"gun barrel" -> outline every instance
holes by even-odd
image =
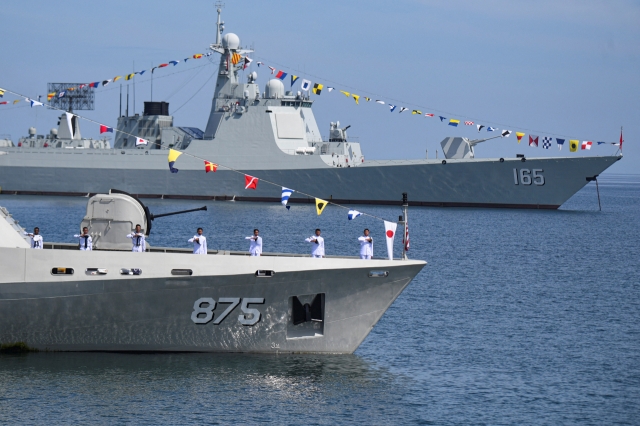
[[[198,211],[204,210],[205,211],[207,210],[207,206],[203,206],[203,207],[187,210],[174,212],[158,214],[151,214],[150,220],[154,220],[156,218],[163,217],[180,214]]]

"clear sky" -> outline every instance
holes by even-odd
[[[472,126],[449,127],[435,118],[411,115],[411,109],[537,135],[596,141],[617,141],[623,124],[625,137],[624,158],[609,170],[618,173],[639,173],[640,99],[640,2],[628,0],[591,1],[581,0],[495,0],[473,1],[450,0],[344,1],[263,1],[227,0],[223,12],[226,31],[238,34],[243,46],[255,46],[254,58],[289,73],[363,96],[359,105],[336,91],[315,96],[314,110],[321,131],[326,138],[330,120],[352,125],[348,135],[358,137],[367,159],[424,158],[427,148],[431,159],[444,136],[484,137]],[[29,0],[22,2],[3,2],[0,77],[0,86],[29,96],[46,95],[47,82],[87,82],[103,80],[132,72],[165,62],[207,52],[208,45],[215,40],[215,10],[212,1],[199,0],[138,2],[115,0],[107,2]],[[154,100],[168,100],[175,124],[205,128],[213,93],[215,66],[205,59],[155,71]],[[10,134],[14,141],[27,133],[28,126],[36,126],[40,135],[56,125],[57,113],[23,103],[18,106],[0,105],[0,134]],[[558,156],[555,144],[548,150],[530,148],[524,140],[519,146],[514,136],[488,142],[477,147],[477,157],[548,156]],[[81,113],[115,128],[119,105],[119,82],[96,91],[96,110]],[[136,112],[142,111],[142,102],[151,98],[147,74],[136,77]],[[602,145],[574,154],[565,146],[562,155],[613,155],[615,147]],[[409,108],[406,113],[390,113],[388,107],[363,101],[364,95]],[[84,121],[83,136],[98,137],[98,127]],[[262,87],[270,77],[269,71],[255,66]],[[14,100],[9,94],[3,100]]]

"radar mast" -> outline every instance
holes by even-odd
[[[215,44],[219,46],[221,43],[221,35],[224,30],[224,23],[221,19],[221,11],[225,4],[219,1],[215,2],[215,6],[217,10],[218,18],[217,16],[216,33],[216,42]]]

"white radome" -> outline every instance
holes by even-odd
[[[272,79],[268,81],[265,87],[265,98],[275,99],[284,98],[284,85],[282,81],[278,79]]]
[[[240,41],[238,36],[236,34],[232,33],[228,33],[223,36],[222,40],[222,44],[225,49],[229,49],[236,50],[238,49],[240,45]]]

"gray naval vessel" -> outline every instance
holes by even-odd
[[[0,341],[6,347],[22,342],[34,349],[58,351],[129,351],[353,353],[391,304],[425,265],[425,261],[331,257],[316,259],[303,255],[267,253],[255,258],[247,252],[208,250],[207,255],[196,255],[184,249],[148,247],[146,253],[131,253],[131,241],[124,237],[138,223],[143,224],[145,235],[149,233],[152,216],[140,200],[127,194],[114,192],[90,197],[82,224],[88,227],[93,240],[94,251],[80,251],[77,244],[43,243],[44,249],[32,249],[24,231],[4,208],[0,207]]]
[[[271,78],[260,91],[256,72],[251,72],[245,82],[240,81],[239,72],[244,64],[234,65],[231,59],[234,53],[245,55],[252,51],[241,48],[239,37],[231,32],[222,36],[223,28],[219,8],[215,41],[209,48],[221,56],[217,72],[217,80],[209,118],[205,128],[174,126],[167,102],[146,102],[143,115],[119,116],[113,148],[79,138],[79,123],[63,131],[67,142],[43,144],[46,137],[27,138],[18,146],[0,147],[0,187],[3,192],[19,194],[82,195],[104,192],[116,187],[141,197],[193,198],[247,201],[278,201],[282,190],[275,186],[262,184],[254,191],[245,190],[244,180],[229,168],[309,194],[341,203],[397,204],[394,194],[405,192],[412,193],[412,205],[435,206],[464,206],[555,209],[619,159],[622,155],[610,156],[540,158],[475,158],[473,147],[479,142],[461,138],[447,138],[441,142],[446,159],[436,160],[365,160],[360,143],[349,140],[346,127],[341,127],[339,122],[330,123],[329,139],[323,139],[313,113],[313,99],[305,91],[287,92],[281,80]],[[167,162],[167,148],[181,150],[194,156],[182,155],[176,165],[180,173],[169,173]],[[221,165],[217,172],[205,175],[202,158]],[[294,192],[290,202],[314,202],[312,198]],[[136,137],[150,140],[149,146],[136,147]],[[68,126],[67,120],[61,119],[61,126]]]

